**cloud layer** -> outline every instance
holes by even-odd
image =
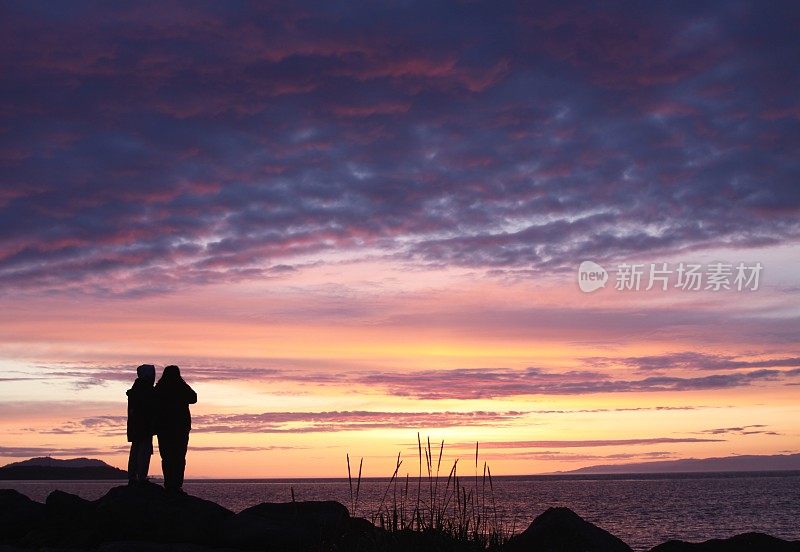
[[[795,92],[800,85],[794,62],[800,53],[790,2],[657,5],[542,3],[444,3],[364,4],[353,10],[296,3],[278,10],[254,4],[166,5],[72,3],[55,5],[19,2],[2,6],[2,177],[0,195],[0,290],[28,289],[116,294],[155,293],[187,285],[281,276],[306,262],[333,260],[343,253],[379,255],[406,262],[507,271],[559,271],[588,256],[599,260],[720,245],[758,246],[798,238],[800,109]]]
[[[615,364],[631,367],[641,372],[667,372],[671,370],[687,370],[710,371],[748,369],[761,368],[800,368],[800,358],[794,357],[745,359],[734,356],[721,354],[713,354],[688,351],[636,357],[610,358],[588,358],[587,362],[600,365]]]
[[[406,429],[492,426],[496,429],[527,418],[527,412],[509,411],[503,412],[481,411],[454,412],[450,411],[428,412],[331,411],[327,412],[274,412],[231,414],[199,414],[192,417],[193,433],[320,433],[382,429]],[[125,434],[126,417],[109,415],[86,417],[48,430],[34,429],[38,433],[70,435],[92,433],[108,436]]]
[[[800,376],[800,368],[783,370],[772,368],[705,374],[701,370],[687,375],[652,375],[635,378],[620,378],[606,371],[586,369],[561,371],[532,367],[521,369],[501,367],[404,370],[385,370],[365,369],[334,372],[315,369],[300,371],[288,369],[247,367],[187,367],[184,372],[189,381],[255,381],[261,384],[297,384],[336,389],[347,388],[352,392],[385,394],[424,400],[457,399],[484,399],[532,395],[580,395],[610,393],[665,392],[715,390],[780,383],[791,384]],[[122,381],[130,381],[134,371],[132,367],[89,366],[49,368],[40,375],[42,379],[51,380],[55,378],[72,381],[75,386],[82,388]],[[787,366],[785,359],[758,361],[766,365]]]

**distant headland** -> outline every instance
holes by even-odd
[[[0,467],[0,480],[114,480],[127,479],[127,472],[112,466],[101,460],[84,458],[64,459],[57,459],[49,457],[40,457],[12,463]]]
[[[694,458],[605,465],[593,465],[574,470],[555,473],[560,475],[577,474],[597,475],[604,474],[669,474],[715,472],[754,472],[787,471],[800,471],[800,454],[784,454],[780,455],[744,455],[710,458]]]

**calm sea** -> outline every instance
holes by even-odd
[[[657,544],[670,539],[698,541],[750,531],[760,531],[788,539],[800,539],[800,472],[787,473],[711,474],[686,474],[663,476],[589,476],[579,478],[543,476],[494,477],[494,500],[499,520],[508,528],[520,532],[540,513],[550,506],[568,506],[586,519],[612,532],[637,550],[646,550]],[[347,479],[301,479],[297,480],[192,480],[185,483],[185,490],[193,495],[214,501],[236,511],[261,502],[291,500],[292,489],[296,500],[337,500],[350,505],[350,491]],[[99,481],[0,481],[0,488],[14,488],[36,500],[43,501],[51,490],[60,489],[90,499],[98,498],[119,482]],[[387,488],[386,479],[362,480],[357,514],[369,518],[378,508]],[[409,483],[411,502],[416,501],[416,480]],[[476,483],[468,477],[461,481],[469,489]],[[429,491],[426,480],[423,484],[422,497],[427,498]],[[491,503],[491,493],[486,486],[486,501]],[[392,502],[391,490],[387,502]]]

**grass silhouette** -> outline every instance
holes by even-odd
[[[369,515],[370,522],[390,533],[407,531],[422,532],[436,531],[461,543],[485,550],[499,549],[513,534],[514,528],[506,529],[498,521],[491,470],[485,460],[479,473],[479,442],[475,443],[474,472],[471,485],[464,483],[464,478],[459,473],[459,458],[454,459],[445,481],[441,472],[445,441],[441,441],[437,451],[433,448],[429,437],[423,442],[418,432],[418,475],[415,483],[407,473],[403,481],[399,475],[403,460],[398,452],[394,470],[383,493],[377,510]],[[352,478],[349,453],[347,457],[348,479],[350,489],[351,515],[356,517],[363,462],[361,458],[357,479]],[[414,485],[417,492],[411,491]]]

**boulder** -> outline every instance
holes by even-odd
[[[350,518],[346,507],[336,501],[310,501],[306,502],[264,503],[248,508],[224,521],[220,535],[222,544],[236,548],[253,550],[257,549],[282,550],[314,550],[327,549],[331,543],[338,541],[348,531]]]
[[[102,542],[131,540],[170,543],[216,544],[218,530],[224,520],[233,516],[233,512],[213,502],[188,495],[167,493],[162,487],[153,484],[142,486],[118,486],[96,501],[95,517],[103,527]]]
[[[234,513],[212,502],[186,495],[166,493],[162,487],[153,484],[144,486],[116,486],[98,500],[88,501],[76,496],[56,490],[47,497],[45,522],[40,528],[29,533],[23,542],[29,546],[92,548],[104,543],[119,541],[146,541],[162,543],[190,543],[204,545],[216,544],[218,530],[223,520]]]
[[[80,548],[89,546],[99,541],[101,533],[101,529],[94,516],[94,503],[72,494],[57,490],[50,493],[45,501],[45,516],[43,522],[28,533],[21,541],[25,546],[36,547],[49,547]]]
[[[749,552],[753,551],[764,552],[800,552],[800,541],[787,541],[762,533],[753,532],[741,534],[727,539],[714,539],[698,543],[691,543],[678,540],[669,541],[652,548],[650,552]]]
[[[12,542],[22,537],[35,527],[43,522],[45,514],[45,505],[34,501],[15,490],[9,489],[0,489],[0,527],[0,542]]]
[[[61,519],[73,521],[89,518],[93,515],[95,506],[94,502],[82,498],[76,495],[58,490],[55,490],[49,494],[46,500],[46,514],[49,519]]]
[[[631,548],[621,540],[610,533],[583,519],[569,508],[559,507],[549,509],[537,517],[524,532],[510,539],[503,549],[508,552],[631,552]]]

